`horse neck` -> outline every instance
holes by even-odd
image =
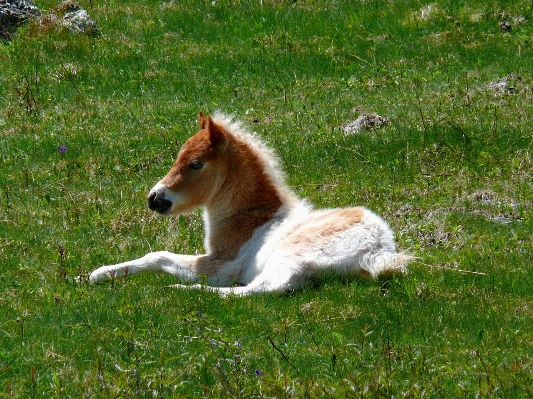
[[[222,258],[233,259],[237,254],[242,246],[249,240],[256,229],[271,220],[274,214],[284,205],[291,206],[292,196],[287,188],[277,186],[264,169],[265,167],[257,156],[243,155],[241,151],[231,155],[231,163],[228,163],[228,174],[220,190],[205,208],[204,213],[204,221],[206,229],[205,245],[207,252]],[[230,173],[235,170],[238,173]]]

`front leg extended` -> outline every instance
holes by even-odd
[[[151,271],[164,273],[172,275],[184,281],[190,282],[194,282],[198,280],[197,267],[200,262],[205,259],[205,255],[199,256],[174,254],[166,251],[150,253],[141,258],[113,265],[103,266],[91,272],[88,279],[90,283],[98,282],[114,278]]]

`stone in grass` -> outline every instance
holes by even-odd
[[[72,0],[66,0],[56,7],[54,13],[59,16],[62,17],[68,13],[76,11],[82,9],[82,7],[76,2]]]
[[[71,0],[66,0],[60,5],[56,9],[59,15],[64,14],[62,20],[62,24],[73,33],[78,33],[91,36],[95,36],[99,34],[99,29],[95,22],[83,8],[77,3]]]
[[[363,131],[378,128],[388,123],[388,119],[379,115],[375,114],[369,114],[363,113],[355,120],[351,122],[342,125],[342,130],[345,135],[351,135],[359,133]]]
[[[90,36],[97,36],[99,33],[99,29],[95,22],[84,9],[79,9],[79,10],[68,12],[63,18],[62,22],[64,26],[74,33],[78,33],[83,34]]]
[[[510,22],[508,21],[502,21],[498,23],[498,26],[502,32],[507,32],[512,30],[512,26]]]
[[[514,74],[511,74],[504,77],[489,83],[488,87],[496,94],[513,94],[516,92],[516,88],[513,83],[516,79]]]
[[[10,40],[12,35],[21,24],[32,18],[38,17],[41,13],[39,9],[33,4],[31,0],[0,0],[0,39]]]

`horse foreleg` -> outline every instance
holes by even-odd
[[[223,297],[230,295],[243,296],[260,293],[280,293],[299,288],[305,285],[309,282],[299,274],[301,266],[296,262],[281,258],[272,262],[253,280],[248,285],[231,287],[223,286],[212,286],[200,284],[188,285],[179,284],[171,286],[174,288],[183,289],[199,289],[207,291],[214,292]]]
[[[184,281],[192,282],[197,281],[198,277],[196,271],[196,267],[199,262],[204,256],[182,255],[172,253],[165,251],[153,252],[148,254],[141,258],[113,265],[103,266],[91,272],[88,279],[90,283],[102,281],[150,271],[164,273],[172,275]]]

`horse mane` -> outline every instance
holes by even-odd
[[[293,191],[287,185],[285,179],[285,174],[281,168],[281,163],[278,157],[272,149],[262,140],[253,133],[246,130],[241,122],[234,120],[232,116],[226,115],[217,111],[212,116],[213,122],[223,128],[225,132],[247,146],[258,158],[263,168],[264,173],[274,186],[278,194],[279,198],[284,205],[293,206],[299,201]]]

